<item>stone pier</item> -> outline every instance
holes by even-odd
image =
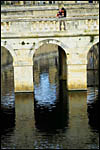
[[[57,8],[52,8],[53,12],[53,18],[46,18],[45,15],[46,14],[45,9],[39,10],[32,8],[27,7],[27,9],[22,6],[13,9],[9,7],[2,7],[1,16],[1,45],[9,51],[13,58],[14,74],[14,78],[15,92],[34,92],[33,69],[33,57],[35,56],[35,52],[38,51],[38,48],[46,44],[54,44],[58,46],[62,49],[60,52],[60,60],[59,58],[60,66],[60,75],[61,79],[66,80],[66,85],[68,90],[87,90],[87,56],[89,51],[91,47],[99,42],[99,14],[98,10],[99,8],[99,4],[83,5],[76,4],[72,7],[69,7],[68,13],[69,16],[62,18],[56,18]],[[41,10],[42,15],[35,18],[36,14],[33,18],[34,10],[38,15]],[[74,6],[78,8],[77,16],[74,16],[75,12]],[[20,1],[21,5],[24,2]],[[49,10],[49,5],[46,9]],[[82,10],[82,15],[80,11],[80,10]],[[89,9],[92,11],[87,11]],[[72,13],[71,17],[69,14],[71,14]]]

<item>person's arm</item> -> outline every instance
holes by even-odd
[[[56,17],[59,17],[60,13],[59,15],[59,11],[56,15]]]

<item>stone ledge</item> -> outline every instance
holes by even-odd
[[[27,18],[21,19],[23,18],[19,19],[1,19],[1,22],[30,22],[43,21],[61,21],[59,20],[63,21],[61,20],[68,21],[78,20],[82,20],[95,19],[99,19],[99,16],[87,16],[83,17],[76,17],[62,18],[41,18],[33,19],[29,18],[31,19]]]
[[[34,19],[38,18],[36,19],[45,18],[56,18],[55,15],[34,15],[36,16],[32,15],[27,15],[29,16],[23,15],[18,16],[20,15],[8,15],[6,16],[1,16],[2,19],[12,19],[10,18],[14,19],[12,18],[16,19],[20,18],[18,19],[23,18],[21,19],[25,18],[32,19],[33,18]],[[93,16],[97,16],[100,14],[98,13],[93,13],[95,14],[92,13],[90,14],[74,14],[73,16],[73,14],[70,16],[75,17],[86,17]],[[70,18],[68,15],[66,18]]]
[[[50,6],[46,5],[41,5],[35,6],[21,5],[3,5],[5,6],[1,5],[1,13],[5,12],[9,12],[13,11],[11,12],[16,11],[27,11],[38,10],[36,11],[40,10],[38,11],[47,10],[58,10],[59,9],[58,4],[56,5],[50,5],[52,6],[48,5]],[[95,8],[99,8],[99,4],[91,3],[93,4],[87,3],[75,3],[77,4],[73,3],[75,4],[64,4],[64,7],[67,9],[78,9],[76,8],[81,9],[87,9],[91,8],[91,9]]]
[[[27,38],[25,39],[30,38],[50,38],[53,37],[54,38],[61,37],[59,38],[63,37],[61,38],[68,37],[76,37],[89,36],[99,36],[99,30],[98,33],[92,33],[88,34],[90,33],[86,34],[69,34],[65,35],[65,31],[64,30],[64,34],[53,35],[53,32],[50,36],[50,33],[49,35],[47,34],[51,32],[47,32],[43,37],[43,33],[42,32],[40,36],[40,34],[36,35],[31,34],[33,35],[25,35],[23,36],[19,34],[20,35],[14,35],[16,34],[10,35],[9,33],[8,37],[6,33],[4,37],[2,34],[1,39],[18,39],[19,38],[20,39],[25,38],[23,39]]]

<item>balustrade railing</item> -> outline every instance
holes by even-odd
[[[60,18],[42,19],[1,19],[1,33],[7,33],[5,32],[12,33],[23,33],[21,32],[28,33],[45,33],[47,32],[52,33],[50,32],[66,31],[67,33],[71,33],[73,30],[73,33],[83,33],[83,30],[86,34],[86,32],[99,31],[99,17],[95,16],[91,18],[87,17],[88,18]]]

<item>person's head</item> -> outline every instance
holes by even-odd
[[[63,6],[61,9],[64,10],[65,10]]]

